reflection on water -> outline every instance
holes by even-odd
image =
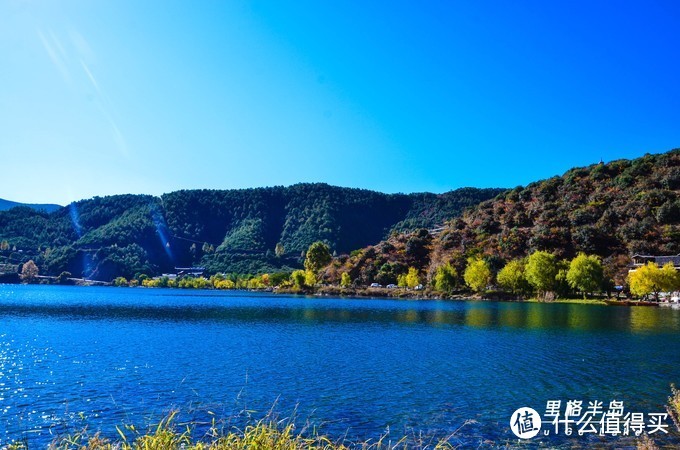
[[[335,299],[294,298],[295,303],[286,305],[284,298],[278,297],[275,306],[267,300],[253,302],[246,305],[220,304],[229,303],[230,297],[208,296],[211,302],[199,304],[192,302],[177,304],[152,304],[142,303],[137,305],[105,303],[25,302],[20,298],[0,298],[0,316],[40,316],[78,320],[146,320],[192,322],[198,321],[225,322],[233,321],[258,322],[323,322],[354,323],[371,322],[440,325],[464,325],[477,328],[566,329],[586,331],[607,330],[624,330],[636,332],[674,332],[680,328],[680,310],[651,307],[629,307],[594,305],[547,303],[408,301],[394,301],[386,307],[382,300],[348,300],[339,308]]]
[[[464,446],[478,446],[481,441],[509,442],[508,416],[521,405],[542,409],[548,399],[623,400],[642,411],[658,412],[667,398],[669,383],[680,381],[680,325],[680,311],[648,307],[615,307],[575,304],[420,301],[288,297],[272,295],[202,291],[24,286],[0,286],[0,445],[17,433],[45,445],[57,431],[75,426],[82,412],[92,426],[115,437],[115,425],[126,423],[147,424],[174,407],[181,409],[183,420],[211,421],[208,411],[230,414],[237,399],[247,399],[248,407],[265,412],[275,401],[284,415],[296,410],[324,421],[328,433],[365,439],[380,435],[388,427],[398,434],[412,429],[447,435],[469,419],[477,420],[460,434]]]

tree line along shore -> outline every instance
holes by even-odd
[[[378,275],[367,285],[352,277],[350,270],[342,271],[344,257],[333,257],[327,244],[317,241],[310,246],[305,254],[304,269],[287,272],[266,273],[253,275],[216,273],[209,276],[182,276],[166,275],[154,277],[141,273],[130,279],[118,277],[108,284],[119,287],[133,287],[230,290],[267,290],[289,293],[416,298],[472,298],[561,300],[580,298],[593,300],[625,296],[658,299],[659,293],[680,291],[680,274],[670,262],[661,267],[650,261],[629,273],[626,286],[615,286],[612,278],[608,277],[599,256],[580,253],[570,260],[562,259],[547,251],[535,251],[525,258],[511,259],[501,266],[494,267],[494,261],[480,256],[469,258],[462,274],[450,263],[439,266],[430,276],[414,267],[396,267],[386,262],[379,270]],[[73,284],[87,284],[65,272],[55,277],[41,277],[39,268],[32,260],[22,265],[18,279],[24,283]]]

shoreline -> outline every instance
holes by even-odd
[[[256,289],[257,288],[247,289],[240,288],[228,289],[219,289],[211,287],[197,288],[163,287],[167,289],[185,291],[200,291],[251,292],[268,293],[276,295],[286,295],[347,298],[366,300],[373,299],[406,300],[469,301],[521,303],[574,304],[582,304],[606,306],[638,306],[643,301],[626,298],[618,299],[611,297],[585,299],[581,298],[558,298],[550,300],[535,298],[526,298],[502,292],[494,291],[483,295],[460,291],[447,295],[427,289],[417,291],[400,288],[345,288],[337,286],[322,286],[315,288],[306,288],[302,289],[289,287]],[[17,285],[89,287],[157,289],[157,287],[137,286],[116,286],[111,283],[99,282],[82,282],[70,284],[42,283],[0,283],[8,286]],[[658,304],[653,305],[645,304],[639,306],[658,306]]]

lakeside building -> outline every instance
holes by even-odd
[[[206,269],[203,267],[174,267],[177,272],[177,278],[180,278],[188,276],[194,277],[194,278],[203,276]]]
[[[659,267],[662,267],[670,262],[673,263],[675,269],[680,271],[680,254],[676,255],[644,255],[636,254],[631,257],[632,263],[630,266],[630,271],[633,271],[642,266],[650,262],[656,263]]]
[[[171,280],[178,280],[185,277],[190,277],[195,278],[202,277],[205,273],[205,268],[201,267],[175,267],[176,273],[164,273],[160,276],[154,277],[154,279],[158,279],[163,277],[167,278]]]

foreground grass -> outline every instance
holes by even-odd
[[[396,442],[387,441],[384,437],[378,440],[355,443],[346,443],[342,441],[335,441],[314,431],[306,434],[306,428],[298,431],[293,423],[288,421],[276,421],[265,419],[241,429],[235,428],[227,432],[222,432],[214,425],[203,439],[192,438],[191,428],[187,427],[181,430],[173,424],[176,412],[160,422],[152,431],[140,432],[133,426],[118,428],[119,439],[113,441],[101,436],[99,432],[90,434],[86,428],[79,432],[56,439],[49,445],[48,450],[357,450],[395,450],[399,449],[440,450],[451,450],[459,448],[449,442],[453,435],[447,439],[436,441],[403,438]],[[5,450],[28,450],[29,446],[24,442],[16,442],[1,448]]]
[[[405,437],[393,443],[384,436],[377,440],[354,443],[332,440],[326,436],[317,433],[315,429],[308,433],[307,426],[298,432],[292,420],[274,420],[271,415],[242,429],[235,427],[224,433],[214,421],[203,439],[195,439],[189,426],[181,430],[173,424],[177,414],[176,410],[152,429],[142,432],[130,425],[117,429],[120,438],[114,441],[101,436],[99,432],[90,433],[86,427],[79,432],[55,439],[48,447],[49,450],[454,450],[464,445],[451,443],[459,429],[444,439],[437,440],[424,438],[418,435]],[[675,430],[668,430],[677,437],[680,433],[680,391],[671,384],[671,394],[666,405],[669,418],[675,426]],[[633,442],[637,450],[657,450],[676,447],[659,446],[650,436],[642,435]],[[19,441],[2,447],[2,450],[28,450],[30,446],[24,441]],[[515,441],[502,444],[497,448],[524,448],[531,443]],[[475,421],[466,421],[461,427]]]

